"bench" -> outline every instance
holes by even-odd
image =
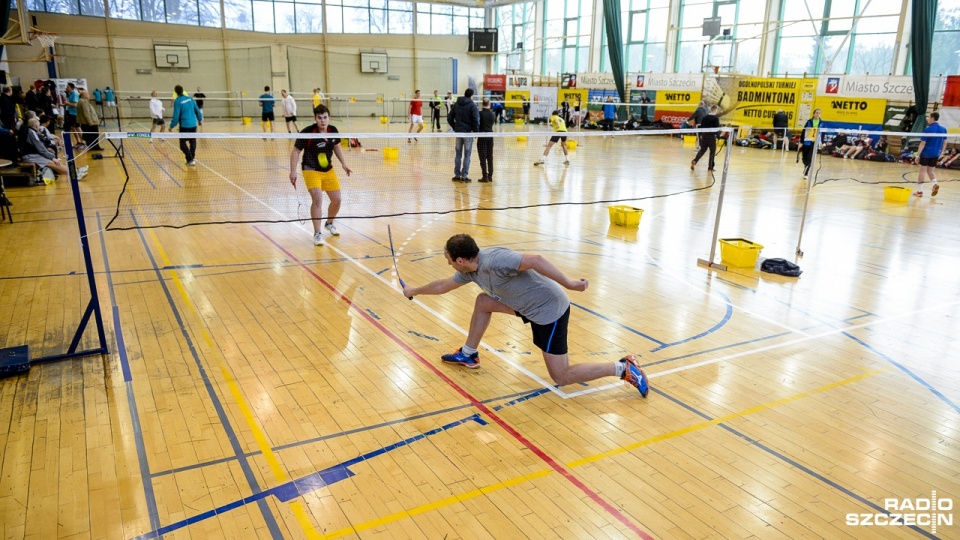
[[[37,185],[39,173],[37,165],[32,163],[20,163],[0,168],[0,181],[9,186],[30,186]]]

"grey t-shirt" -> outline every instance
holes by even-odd
[[[507,248],[490,248],[480,250],[478,257],[478,268],[476,272],[465,273],[457,272],[452,279],[460,284],[475,283],[488,295],[512,308],[532,322],[542,325],[551,324],[560,318],[569,307],[570,301],[561,286],[553,280],[544,276],[533,270],[518,271],[523,255]]]

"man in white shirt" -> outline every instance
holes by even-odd
[[[151,134],[159,125],[161,133],[166,131],[165,121],[164,121],[163,116],[164,108],[161,101],[158,97],[157,91],[152,91],[151,95],[151,99],[149,103],[150,113],[152,121],[151,130]]]
[[[299,128],[297,124],[297,105],[295,100],[292,95],[289,95],[285,89],[281,90],[283,114],[288,132],[299,133]],[[293,125],[293,129],[291,132],[291,123]]]

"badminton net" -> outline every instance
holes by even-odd
[[[352,174],[348,176],[336,156],[331,160],[341,187],[342,204],[338,220],[408,215],[516,209],[543,206],[625,203],[705,189],[712,185],[712,177],[690,178],[688,157],[681,148],[680,138],[668,138],[672,131],[571,133],[569,155],[565,157],[558,143],[545,158],[543,154],[552,131],[488,133],[494,144],[492,182],[482,183],[476,134],[465,134],[473,145],[468,174],[472,182],[453,182],[457,135],[452,133],[423,133],[408,141],[407,134],[338,134],[345,141],[339,148]],[[123,143],[122,164],[127,177],[113,217],[107,225],[109,230],[161,227],[178,228],[203,224],[300,222],[310,220],[310,199],[298,163],[296,188],[290,182],[290,156],[297,138],[320,137],[294,134],[162,133],[111,133],[104,136]],[[180,138],[197,137],[196,165],[187,165],[179,147]],[[533,165],[543,157],[543,166]]]

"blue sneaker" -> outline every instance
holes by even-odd
[[[642,397],[646,398],[649,391],[648,379],[644,371],[639,365],[634,355],[630,354],[619,360],[625,363],[625,370],[621,378],[627,383],[637,388]]]
[[[448,364],[459,365],[467,368],[474,369],[479,368],[479,354],[475,353],[469,356],[463,353],[461,349],[459,349],[453,353],[442,355],[441,357],[443,362]]]

